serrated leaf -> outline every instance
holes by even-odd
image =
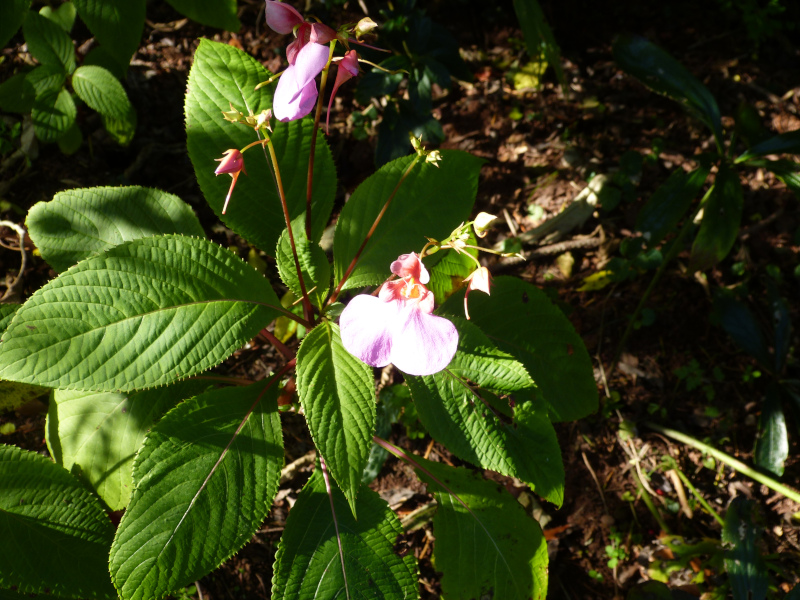
[[[318,244],[306,238],[304,228],[304,217],[300,216],[292,222],[292,228],[296,249],[305,287],[314,304],[321,309],[328,295],[331,279],[330,263],[325,253]],[[302,297],[302,293],[287,228],[283,232],[278,242],[276,254],[276,261],[281,279],[297,298]]]
[[[50,390],[42,387],[9,381],[0,380],[0,412],[15,410],[21,407],[30,401],[48,394]]]
[[[355,514],[356,499],[361,483],[361,479],[371,446],[376,417],[374,380],[371,369],[344,349],[338,326],[327,321],[323,321],[305,337],[297,355],[297,389],[301,405],[304,410],[309,429],[316,446],[332,475],[343,491]]]
[[[3,48],[17,32],[23,22],[31,4],[31,0],[4,0],[0,5],[0,48]]]
[[[169,235],[129,241],[79,263],[37,291],[18,311],[0,343],[0,378],[64,389],[78,389],[98,391],[127,391],[166,384],[201,372],[217,364],[258,333],[280,313],[278,299],[267,281],[232,253],[206,240]]]
[[[77,13],[75,6],[70,0],[55,9],[49,6],[45,6],[40,9],[39,14],[57,24],[68,34],[71,30],[75,20]]]
[[[668,96],[679,103],[692,114],[708,126],[712,131],[718,144],[721,145],[722,131],[720,112],[716,101],[706,87],[698,80],[681,64],[664,50],[642,37],[633,35],[622,35],[617,38],[613,45],[614,59],[623,70],[638,79],[652,90]]]
[[[800,153],[800,130],[796,130],[777,135],[761,142],[753,146],[735,160],[736,164],[756,157],[773,154],[796,154]]]
[[[784,464],[789,454],[789,446],[788,435],[785,417],[781,405],[779,391],[775,384],[771,383],[766,395],[760,420],[760,429],[755,451],[755,461],[758,466],[780,477],[784,474]]]
[[[689,270],[693,272],[705,270],[713,266],[726,257],[736,241],[741,223],[743,208],[743,193],[738,173],[724,163],[720,167],[710,195],[703,208],[703,218],[699,230],[692,247]]]
[[[85,56],[82,62],[82,66],[99,66],[104,68],[113,74],[119,81],[125,81],[127,70],[127,66],[121,65],[105,47],[97,45],[92,48]]]
[[[31,208],[26,219],[26,225],[31,237],[42,256],[54,269],[60,272],[96,253],[130,240],[172,233],[201,237],[205,234],[192,208],[175,196],[159,190],[137,186],[125,187],[103,187],[67,190],[56,194],[52,201],[38,203]]]
[[[478,175],[483,161],[467,153],[453,150],[442,150],[442,161],[436,166],[420,161],[401,184],[372,236],[361,254],[357,265],[342,288],[347,289],[379,284],[386,280],[390,264],[401,254],[420,250],[428,237],[444,239],[461,223],[467,220],[475,199]],[[377,217],[415,157],[409,156],[391,162],[360,184],[346,204],[337,222],[334,240],[335,282],[341,280]]]
[[[190,380],[170,386],[135,393],[130,395],[110,392],[90,392],[55,390],[49,406],[46,428],[48,449],[55,460],[94,489],[112,512],[127,507],[133,489],[132,476],[134,456],[148,432],[164,414],[182,400],[200,392],[209,386],[206,381]]]
[[[120,523],[111,549],[109,566],[115,586],[123,600],[159,598],[201,577],[221,564],[249,540],[267,515],[278,486],[284,456],[280,420],[277,408],[277,381],[272,379],[243,388],[230,388],[208,392],[178,406],[167,414],[147,436],[134,464],[133,479],[136,486],[129,506]]]
[[[0,587],[13,587],[24,593],[52,592],[61,595],[85,598],[115,598],[107,570],[107,556],[113,534],[112,524],[95,497],[64,469],[41,455],[10,446],[0,445],[0,528],[0,538],[5,541],[0,546]]]
[[[66,80],[66,75],[60,68],[46,65],[40,65],[26,74],[26,81],[34,88],[34,98],[43,95],[48,92],[53,92],[58,93],[62,88]]]
[[[434,494],[439,506],[434,521],[434,558],[437,570],[443,572],[442,585],[444,597],[455,600],[472,600],[476,598],[488,597],[506,600],[544,600],[547,590],[547,573],[548,557],[546,543],[538,523],[526,515],[521,505],[501,486],[465,469],[449,467],[414,457],[421,467],[416,469],[417,474]],[[469,507],[462,505],[459,499]]]
[[[101,115],[104,127],[111,138],[117,143],[122,146],[126,146],[130,144],[136,131],[137,121],[137,116],[134,108],[131,106],[125,117],[121,119]]]
[[[23,72],[12,76],[4,82],[0,84],[0,109],[8,112],[21,113],[23,114],[31,111],[36,94],[35,89],[32,84],[27,78],[28,73]]]
[[[501,277],[494,278],[490,296],[473,292],[469,299],[471,319],[499,349],[510,354],[524,365],[547,404],[551,419],[555,421],[579,420],[598,409],[598,396],[593,374],[592,364],[585,346],[569,321],[540,289],[517,278]],[[455,294],[439,309],[439,313],[463,317],[463,291]]]
[[[732,500],[725,517],[725,522],[722,533],[722,540],[728,547],[725,553],[724,564],[731,583],[731,590],[734,600],[762,600],[766,597],[768,589],[768,579],[767,568],[762,552],[758,546],[758,542],[764,527],[755,522],[758,510],[755,503],[740,496]]]
[[[215,176],[216,161],[229,148],[241,148],[258,139],[251,128],[225,121],[221,112],[230,110],[230,104],[245,114],[258,114],[272,105],[272,86],[255,91],[255,86],[272,76],[258,61],[232,46],[203,39],[198,47],[190,73],[185,103],[188,151],[201,189],[208,203],[225,224],[272,257],[281,233],[286,226],[266,149],[252,148],[245,155],[247,175],[240,176],[226,214],[222,216],[221,211],[231,181],[229,176]],[[278,124],[270,136],[274,144],[291,220],[305,213],[307,172],[313,118]],[[317,139],[312,201],[312,241],[318,241],[328,223],[336,188],[335,166],[324,137],[320,135]]]
[[[76,65],[75,52],[71,38],[59,25],[31,10],[26,16],[23,25],[23,33],[30,52],[41,64],[58,68],[66,73],[72,73]]]
[[[132,56],[140,44],[145,21],[145,0],[73,0],[79,15],[100,44],[104,46],[120,65],[127,68]]]
[[[547,415],[546,405],[521,396],[516,399],[513,412],[513,422],[495,407],[486,390],[511,392],[530,388],[534,385],[523,366],[509,355],[498,350],[474,324],[459,320],[459,349],[448,367],[435,375],[422,377],[406,377],[420,419],[431,436],[461,459],[505,475],[516,477],[527,483],[539,494],[559,506],[563,503],[564,485],[564,470],[557,438]]]
[[[5,331],[13,318],[14,314],[21,308],[21,304],[4,303],[0,305],[0,333]]]
[[[75,122],[77,111],[73,99],[65,88],[57,92],[49,91],[35,98],[31,113],[36,137],[43,142],[55,142],[65,135]]]
[[[223,29],[233,32],[239,31],[241,24],[237,16],[237,0],[167,0],[169,4],[179,12],[193,20],[204,25]]]
[[[72,77],[72,85],[77,95],[91,108],[105,117],[118,120],[125,120],[133,108],[122,85],[112,73],[103,67],[91,65],[78,67]]]
[[[669,233],[675,230],[679,222],[684,216],[706,179],[710,168],[702,166],[690,173],[686,173],[683,169],[678,169],[657,189],[646,203],[638,215],[636,223],[636,229],[642,232],[649,247],[655,247]]]
[[[354,518],[343,495],[336,487],[332,485],[332,498],[339,535],[338,541],[331,508],[331,500],[327,493],[324,480],[319,467],[300,493],[290,513],[276,555],[272,591],[272,600],[293,600],[301,598],[313,598],[317,600],[344,599],[348,591],[352,597],[379,598],[389,600],[401,600],[418,597],[417,586],[416,559],[410,554],[402,558],[393,549],[402,529],[396,515],[376,493],[365,486],[359,491],[357,503],[358,521]],[[341,569],[344,561],[345,576]],[[340,542],[343,558],[339,551]]]

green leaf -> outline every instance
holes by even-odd
[[[305,337],[297,355],[297,389],[311,435],[330,472],[343,491],[354,513],[357,505],[356,499],[361,483],[361,479],[369,454],[376,417],[374,379],[371,369],[344,349],[338,326],[327,321],[323,321]]]
[[[762,524],[755,523],[758,509],[755,503],[740,496],[732,501],[726,514],[721,540],[731,548],[725,552],[724,564],[731,583],[731,589],[734,600],[762,600],[766,597],[768,589],[767,567],[761,550],[757,545],[764,528]]]
[[[507,354],[498,350],[476,326],[462,320],[457,323],[459,331],[459,348],[453,360],[446,369],[432,376],[406,377],[420,419],[431,436],[461,459],[508,476],[516,477],[527,483],[539,494],[558,506],[564,502],[564,471],[557,439],[543,402],[516,398],[512,421],[502,412],[503,404],[508,412],[508,402],[491,399],[487,391],[510,392],[533,387],[533,383],[522,365]]]
[[[58,68],[66,73],[70,73],[76,69],[75,52],[71,38],[59,25],[31,10],[24,19],[23,31],[29,51],[41,64]]]
[[[712,192],[704,205],[701,225],[692,247],[689,269],[693,272],[706,270],[725,258],[735,243],[740,228],[743,209],[743,193],[738,173],[724,163],[720,167]]]
[[[106,117],[118,120],[125,120],[132,109],[126,93],[121,84],[112,73],[100,66],[80,66],[72,76],[72,85],[77,95],[91,108]]]
[[[722,327],[733,339],[740,348],[761,363],[763,367],[770,369],[773,362],[770,357],[765,339],[760,326],[753,312],[742,302],[727,294],[719,293],[714,300],[714,310],[719,319],[719,323]]]
[[[271,107],[271,86],[255,91],[255,86],[272,76],[257,60],[231,46],[202,39],[198,47],[190,73],[185,104],[188,150],[201,190],[209,204],[226,225],[272,257],[280,235],[286,226],[266,149],[253,148],[245,154],[246,174],[240,176],[226,214],[220,214],[231,182],[229,175],[214,176],[215,162],[227,149],[240,148],[258,139],[251,128],[225,121],[221,111],[230,111],[230,105],[245,114],[257,114]],[[291,219],[305,213],[307,172],[313,119],[308,119],[277,124],[271,136],[275,149]],[[335,166],[324,138],[321,134],[317,139],[312,204],[312,241],[318,241],[328,223],[336,188]]]
[[[48,449],[55,460],[94,489],[112,512],[127,507],[133,487],[132,476],[134,456],[148,432],[166,412],[180,401],[204,390],[209,384],[203,381],[190,380],[171,386],[158,388],[128,395],[110,392],[90,392],[55,390],[49,406],[46,429]]]
[[[37,138],[43,142],[56,142],[68,132],[75,122],[77,110],[72,97],[65,88],[57,92],[46,92],[41,95],[37,95],[32,108],[32,120]]]
[[[547,62],[555,71],[557,79],[563,91],[568,94],[568,84],[561,65],[561,53],[551,29],[537,0],[514,0],[514,8],[523,33],[524,40],[529,54],[534,59],[543,55]]]
[[[781,405],[779,391],[775,384],[771,383],[768,389],[760,420],[760,430],[755,450],[755,461],[758,466],[780,477],[784,474],[784,464],[789,454],[789,446],[788,435],[785,417]]]
[[[140,44],[145,21],[145,0],[73,0],[79,15],[100,44],[104,46],[120,65],[126,68]]]
[[[383,283],[389,274],[389,265],[401,254],[420,250],[426,242],[426,237],[444,239],[461,223],[467,220],[475,199],[479,170],[484,161],[468,153],[443,149],[441,162],[436,166],[422,161],[413,167],[407,177],[400,185],[374,233],[361,254],[359,262],[342,289],[348,289]],[[388,163],[359,186],[345,205],[335,229],[334,246],[335,279],[337,283],[341,280],[378,215],[402,179],[403,174],[412,163],[416,155],[411,155]]]
[[[0,333],[5,331],[19,308],[21,308],[21,304],[4,303],[0,305]]]
[[[292,228],[296,249],[305,287],[315,305],[322,309],[330,288],[331,276],[330,264],[325,253],[318,244],[306,238],[304,228],[304,217],[300,216],[292,222]],[[302,293],[287,228],[281,234],[277,247],[276,260],[281,279],[297,298],[302,297]]]
[[[191,208],[176,196],[155,189],[132,186],[128,187],[104,187],[67,190],[56,194],[52,201],[38,203],[31,208],[26,219],[26,225],[31,237],[42,256],[54,269],[60,272],[97,253],[130,240],[172,233],[203,237],[204,233],[198,219]]]
[[[127,146],[131,141],[136,131],[137,119],[135,109],[131,106],[129,111],[124,118],[120,119],[101,115],[104,127],[112,139],[121,146]]]
[[[491,288],[491,296],[474,292],[470,298],[470,314],[473,323],[479,327],[499,349],[510,354],[524,365],[548,406],[551,419],[558,421],[578,420],[598,410],[598,398],[591,360],[581,339],[569,321],[541,290],[524,281],[509,277],[496,277]],[[440,309],[439,313],[463,316],[463,291],[451,297]]]
[[[0,445],[0,528],[0,576],[0,587],[15,587],[22,593],[50,592],[61,595],[85,598],[116,598],[107,570],[107,557],[113,534],[112,524],[94,496],[64,469],[41,455],[10,446]]]
[[[12,76],[0,85],[0,108],[4,111],[24,114],[31,111],[36,94],[35,89],[32,84],[27,78],[28,73],[23,72]]]
[[[79,263],[37,291],[16,314],[0,344],[0,378],[57,388],[102,391],[127,391],[161,385],[197,374],[217,364],[254,336],[279,314],[278,299],[266,279],[228,250],[206,240],[172,235],[128,241]]]
[[[638,79],[654,91],[666,95],[679,103],[693,115],[698,118],[712,130],[719,148],[721,146],[722,130],[720,112],[716,101],[707,88],[667,52],[644,38],[633,35],[622,35],[617,38],[613,45],[614,59],[624,71]]]
[[[660,243],[667,234],[675,230],[679,222],[684,216],[702,187],[709,173],[710,168],[702,166],[688,174],[680,168],[673,172],[670,176],[653,194],[642,209],[637,218],[636,229],[642,232],[649,247],[654,247]]]
[[[40,9],[39,14],[59,25],[65,32],[69,34],[74,24],[77,13],[75,6],[72,2],[68,1],[55,9],[49,6],[45,6]]]
[[[737,158],[735,162],[739,163],[756,157],[773,154],[800,154],[800,130],[796,130],[774,136],[753,146]]]
[[[6,47],[6,45],[17,32],[24,21],[30,6],[31,0],[4,0],[0,5],[0,48]]]
[[[58,93],[62,88],[66,80],[66,75],[60,68],[46,65],[40,65],[26,74],[26,81],[33,87],[35,96],[41,96],[48,92],[53,92]]]
[[[209,26],[223,29],[233,32],[238,32],[242,25],[237,16],[237,0],[167,0],[169,4],[179,12],[196,22]]]
[[[69,129],[57,140],[59,147],[63,154],[68,155],[74,154],[81,147],[83,140],[83,136],[77,122],[73,122]]]
[[[470,256],[477,257],[479,251],[467,247],[463,252],[445,251],[441,260],[433,266],[427,265],[430,275],[430,280],[428,287],[434,294],[436,305],[443,304],[450,295],[465,285],[463,280],[476,269],[476,263]],[[471,228],[470,233],[466,243],[470,245],[477,245],[477,241]],[[438,255],[434,254],[431,258],[436,259]]]
[[[126,77],[127,67],[120,64],[104,46],[94,46],[85,56],[82,62],[82,66],[99,66],[104,68],[113,74],[119,81],[124,81]]]
[[[48,394],[50,390],[47,388],[8,381],[0,380],[0,412],[15,410],[21,407],[30,401]]]
[[[277,381],[272,379],[243,388],[230,388],[209,392],[181,404],[166,415],[147,436],[136,458],[133,471],[135,489],[129,506],[120,523],[111,549],[109,566],[115,586],[123,600],[159,598],[199,578],[214,569],[249,541],[266,516],[277,491],[284,456],[281,427],[277,407]]]
[[[444,597],[455,600],[472,600],[476,598],[488,597],[506,600],[542,600],[546,597],[548,553],[545,540],[538,523],[526,515],[521,505],[501,486],[466,469],[449,467],[414,457],[420,466],[415,472],[434,495],[439,506],[434,521],[435,544],[434,557],[436,568],[443,573],[442,586]]]
[[[402,558],[395,552],[394,545],[402,530],[396,515],[376,493],[365,486],[359,491],[357,503],[358,521],[353,517],[341,492],[332,485],[332,499],[328,496],[321,471],[319,467],[298,496],[297,501],[290,512],[276,555],[272,591],[272,600],[292,600],[300,598],[313,598],[317,600],[346,599],[349,590],[350,597],[379,598],[388,600],[418,598],[416,561],[411,553]],[[330,514],[332,501],[335,515]],[[339,543],[342,549],[343,561],[339,551]]]

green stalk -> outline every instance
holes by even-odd
[[[683,443],[708,454],[727,465],[736,471],[766,486],[770,489],[785,496],[795,502],[800,503],[800,492],[779,482],[725,453],[686,434],[649,422],[644,422],[645,426],[670,438]]]
[[[680,469],[674,467],[674,470],[683,483],[691,492],[707,512],[717,521],[720,526],[724,526],[724,521],[720,516],[705,499]]]
[[[635,470],[632,470],[631,473],[637,486],[638,492],[661,529],[668,534],[671,533],[669,528],[661,516],[651,498],[648,491],[644,487]]]

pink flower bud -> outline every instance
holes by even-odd
[[[265,11],[266,17],[266,21],[269,27],[278,33],[283,34],[291,34],[295,27],[303,23],[304,20],[298,11],[291,6],[285,3],[272,0],[266,0],[266,7]]]
[[[223,157],[215,160],[221,163],[215,171],[215,175],[228,174],[232,177],[232,181],[222,209],[222,214],[226,213],[227,207],[240,173],[243,172],[246,174],[243,157],[241,153],[238,149],[229,149],[224,152]]]
[[[337,73],[335,82],[330,96],[326,119],[326,132],[328,129],[331,110],[335,96],[340,86],[345,82],[359,73],[358,56],[355,50],[349,50],[337,64]]]
[[[468,295],[471,290],[478,290],[490,295],[491,275],[486,267],[480,267],[472,273],[463,281],[468,283],[465,294],[464,303],[465,315],[467,319],[470,319],[467,306],[467,299]]]

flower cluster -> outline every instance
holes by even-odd
[[[399,279],[384,283],[377,296],[361,295],[354,297],[341,314],[340,321],[342,340],[345,348],[370,366],[382,367],[392,363],[401,371],[410,375],[429,375],[442,370],[449,364],[455,354],[458,343],[458,333],[453,323],[446,319],[433,315],[434,295],[425,285],[431,278],[416,253],[401,255],[389,268]]]

